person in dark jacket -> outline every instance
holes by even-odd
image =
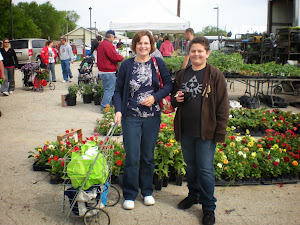
[[[99,37],[98,35],[96,39],[98,40],[94,40],[91,46],[91,51],[86,57],[88,58],[92,55],[95,50],[97,50],[98,47],[102,40],[102,38],[99,34]],[[97,61],[97,57],[96,59],[97,54],[94,54],[95,57],[95,61]]]
[[[159,104],[159,101],[168,95],[172,89],[172,82],[170,74],[164,62],[161,58],[151,58],[150,55],[155,49],[154,39],[149,31],[140,31],[133,36],[131,49],[136,53],[136,57],[125,60],[121,65],[119,71],[114,95],[115,115],[115,122],[120,124],[122,118],[123,139],[126,157],[122,187],[125,200],[123,204],[123,209],[133,209],[135,200],[138,194],[140,188],[145,205],[154,205],[155,201],[152,195],[153,189],[154,154],[154,150],[160,125],[160,116],[161,112]],[[154,65],[155,61],[157,62],[164,86],[160,89],[156,70]]]
[[[189,55],[192,65],[178,71],[175,76],[174,87],[176,94],[172,95],[172,106],[177,108],[176,115],[174,121],[174,129],[176,140],[181,142],[182,150],[184,159],[187,165],[187,179],[189,192],[187,197],[179,203],[178,208],[183,209],[189,208],[194,204],[202,203],[203,217],[203,224],[215,224],[215,218],[214,212],[216,199],[214,196],[214,183],[215,179],[214,168],[214,158],[216,143],[225,141],[226,130],[229,113],[229,103],[225,78],[222,72],[211,65],[207,64],[207,59],[209,56],[209,41],[204,37],[200,36],[194,38],[190,43],[190,50]]]
[[[4,70],[4,74],[6,77],[6,79],[4,83],[1,87],[1,92],[2,92],[4,96],[8,96],[11,94],[13,94],[15,87],[15,83],[14,70],[17,69],[18,69],[18,60],[15,52],[14,49],[10,48],[9,40],[6,38],[4,39],[3,40],[3,48],[0,49],[0,51],[3,57]]]

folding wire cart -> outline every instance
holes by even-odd
[[[111,185],[111,175],[113,160],[113,149],[109,147],[109,142],[117,126],[115,123],[109,131],[99,150],[97,145],[95,146],[90,145],[81,146],[81,154],[74,152],[65,156],[64,176],[63,191],[64,191],[63,206],[63,211],[65,215],[64,225],[66,223],[71,214],[71,213],[78,217],[83,217],[84,224],[110,224],[110,218],[107,212],[102,209],[106,206],[114,206],[120,201],[120,194],[117,188]]]

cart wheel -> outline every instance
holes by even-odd
[[[55,87],[54,83],[49,83],[49,88],[50,90],[54,90],[55,88]]]
[[[84,218],[84,224],[87,225],[99,224],[104,225],[109,225],[110,223],[110,218],[109,216],[104,210],[100,209],[90,209],[85,213]]]
[[[27,85],[25,85],[25,90],[28,91],[29,91],[29,86]]]
[[[115,187],[116,186],[110,185],[108,190],[108,194],[107,199],[106,206],[110,207],[114,206],[119,202],[120,198],[120,194],[119,190]]]
[[[42,93],[43,91],[43,86],[42,86],[36,90],[39,92]]]
[[[273,91],[275,93],[273,94],[278,94],[282,93],[282,87],[278,86],[276,86]]]

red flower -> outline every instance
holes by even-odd
[[[245,138],[243,141],[244,144],[248,142],[247,141]]]
[[[293,131],[294,129],[296,132],[297,128],[298,127],[293,127]]]
[[[90,141],[94,141],[94,138],[92,137],[90,137]]]
[[[290,160],[290,158],[288,157],[284,157],[284,162],[288,163]]]
[[[271,157],[271,155],[268,155],[268,159],[272,158]]]
[[[234,140],[235,138],[235,136],[231,136],[231,139]]]
[[[256,168],[257,168],[257,164],[253,164],[253,167]]]
[[[167,124],[165,123],[161,123],[160,128],[161,129],[165,128],[166,126],[167,128]]]
[[[263,146],[261,144],[257,144],[257,147],[260,148]]]
[[[160,144],[159,145],[164,143],[161,141],[160,141],[156,144]]]
[[[74,151],[79,151],[79,147],[77,146],[75,146],[74,149]]]
[[[61,162],[61,166],[64,167],[64,160],[62,158]]]
[[[276,161],[274,161],[273,164],[274,166],[278,166],[279,163]]]
[[[47,146],[45,145],[43,149],[43,151],[46,151],[47,150]]]
[[[261,119],[265,122],[266,122],[266,119],[265,118]]]
[[[41,83],[42,86],[46,86],[47,85],[47,81],[46,80],[42,80]]]
[[[284,143],[280,146],[285,147],[286,145],[286,143]]]
[[[120,152],[118,151],[113,153],[117,156],[120,156]]]
[[[58,156],[54,156],[53,159],[54,161],[58,161],[59,157]]]
[[[72,127],[71,131],[73,132],[74,130]]]
[[[66,143],[67,145],[71,145],[71,143],[67,141]]]
[[[52,159],[53,158],[49,157],[48,162],[50,164]]]
[[[173,146],[171,145],[173,144],[169,143],[164,144],[168,147]]]
[[[271,149],[272,145],[271,144],[267,144],[267,149]]]
[[[65,133],[69,133],[69,130],[66,130]]]
[[[123,164],[122,160],[117,160],[116,163],[119,167],[120,166]]]
[[[279,143],[279,139],[276,139],[276,142]]]
[[[298,158],[300,158],[299,154],[296,154],[294,158],[300,159]]]
[[[273,139],[273,137],[271,137],[270,136],[269,141],[272,141]]]
[[[225,144],[224,142],[223,147],[226,148],[227,146],[226,142]]]

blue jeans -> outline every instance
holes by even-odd
[[[68,81],[68,77],[73,78],[73,76],[70,69],[70,60],[68,59],[66,60],[61,60],[61,64],[63,75],[63,79],[66,81]]]
[[[214,172],[214,156],[215,152],[216,144],[213,140],[203,140],[200,138],[196,138],[182,135],[181,143],[184,160],[187,165],[187,179],[189,192],[189,196],[195,199],[198,199],[200,204],[202,204],[202,210],[215,210],[216,206],[215,204],[216,200],[214,196],[215,173]]]
[[[14,91],[15,87],[15,83],[14,74],[15,67],[11,68],[4,68],[4,74],[6,78],[6,79],[2,85],[1,88],[1,92],[5,92]]]
[[[103,74],[99,74],[99,76],[102,81],[103,86],[104,90],[104,94],[102,99],[100,108],[101,110],[105,109],[107,105],[113,106],[112,105],[112,98],[114,94],[116,79],[115,73],[107,73]]]
[[[123,136],[124,146],[126,153],[126,157],[124,169],[123,182],[122,189],[125,200],[135,200],[138,194],[139,188],[140,187],[142,196],[147,196],[152,195],[153,191],[153,172],[155,164],[154,161],[154,149],[156,144],[160,123],[160,116],[156,116],[152,117],[144,118],[133,116],[126,116],[122,121]]]
[[[50,76],[50,72],[51,70],[52,80],[52,81],[56,81],[55,70],[55,63],[49,63],[49,66],[48,64],[47,69],[49,69],[49,76],[47,80],[47,82],[49,82]]]

